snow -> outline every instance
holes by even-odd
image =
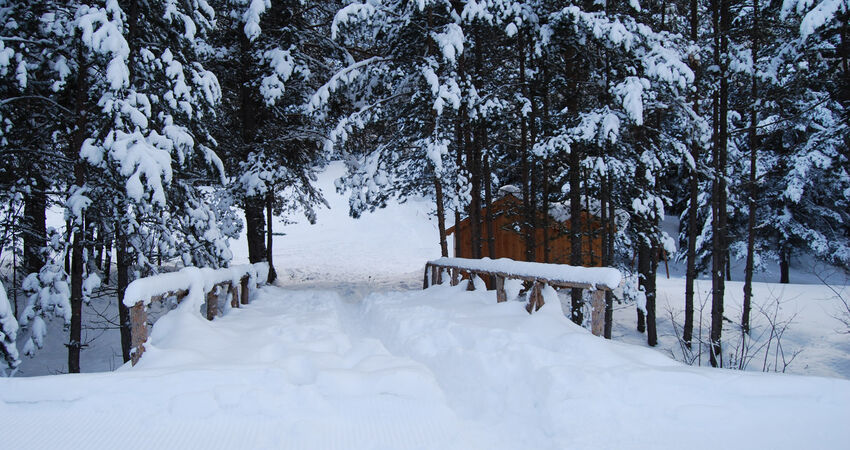
[[[224,316],[210,323],[194,311],[172,311],[154,325],[146,352],[137,366],[110,373],[0,379],[0,415],[13,433],[3,435],[8,448],[146,448],[178,445],[195,448],[505,448],[714,448],[717,442],[696,431],[707,426],[731,448],[840,448],[849,440],[850,382],[836,379],[746,373],[683,366],[652,350],[600,339],[568,321],[558,304],[549,302],[535,315],[528,315],[519,301],[497,304],[487,292],[466,292],[462,287],[436,286],[423,291],[373,293],[357,303],[333,291],[263,288],[245,308],[225,310]],[[51,433],[40,432],[43,423],[51,423]]]
[[[502,273],[516,276],[540,278],[544,278],[551,282],[585,284],[602,288],[614,289],[619,286],[622,277],[620,271],[613,268],[572,266],[564,264],[548,264],[533,262],[516,261],[508,258],[491,259],[486,257],[481,259],[455,258],[442,257],[428,262],[431,264],[441,266],[451,266],[463,269],[485,272]]]
[[[395,285],[410,280],[419,280],[417,285],[421,287],[421,275],[426,261],[439,257],[439,237],[436,218],[430,214],[434,204],[430,200],[414,198],[402,204],[395,201],[388,202],[387,208],[364,214],[359,220],[349,216],[349,194],[337,194],[334,181],[346,173],[344,162],[332,162],[319,176],[316,186],[322,191],[328,201],[329,209],[321,208],[316,211],[318,221],[311,225],[305,217],[276,218],[273,228],[275,232],[285,234],[274,238],[273,263],[283,284],[308,282],[329,283],[391,283]],[[248,261],[245,231],[233,245],[234,263],[244,263]]]
[[[258,263],[254,264],[236,265],[228,268],[214,269],[190,267],[185,267],[176,272],[164,273],[134,280],[127,287],[123,301],[125,306],[131,307],[140,302],[149,306],[152,297],[161,295],[166,293],[184,290],[188,291],[188,297],[191,301],[200,302],[204,300],[204,292],[208,292],[214,285],[230,281],[235,285],[239,285],[242,277],[249,275],[249,284],[253,286],[267,278],[268,268],[268,263]]]

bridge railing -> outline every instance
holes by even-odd
[[[531,313],[540,309],[544,303],[542,291],[545,284],[554,287],[587,290],[592,291],[591,312],[591,330],[594,335],[602,335],[604,328],[605,292],[616,288],[620,284],[621,274],[618,269],[601,267],[584,267],[556,264],[516,261],[507,258],[495,259],[486,258],[480,259],[454,258],[443,257],[426,263],[423,281],[423,290],[434,284],[441,284],[444,272],[448,272],[451,285],[458,285],[464,273],[469,279],[467,290],[474,290],[473,276],[490,276],[495,286],[497,302],[507,302],[507,295],[504,285],[506,279],[517,279],[532,283],[526,310]]]
[[[219,298],[224,292],[230,299],[232,307],[237,308],[241,305],[248,304],[250,300],[250,291],[266,279],[268,271],[268,264],[264,262],[254,264],[238,265],[227,268],[217,269],[187,267],[175,272],[160,274],[135,280],[128,285],[122,303],[130,309],[131,337],[131,361],[134,366],[144,352],[148,336],[148,317],[147,310],[152,303],[165,301],[170,298],[175,298],[177,302],[191,301],[200,310],[201,305],[206,304],[206,319],[212,320],[221,313],[218,307]]]

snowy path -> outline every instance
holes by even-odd
[[[360,300],[357,289],[345,295],[330,291],[264,288],[254,303],[209,323],[196,312],[176,310],[157,321],[149,349],[138,366],[109,373],[0,380],[0,433],[4,448],[362,448],[370,449],[445,448],[691,448],[752,448],[842,448],[850,439],[850,382],[836,379],[745,373],[685,367],[649,349],[600,340],[567,321],[553,303],[531,317],[519,302],[495,304],[491,292],[467,292],[458,287],[439,286],[423,291],[373,293]]]

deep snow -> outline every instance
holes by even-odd
[[[538,314],[527,315],[521,302],[495,303],[491,291],[466,292],[462,287],[436,286],[424,291],[374,293],[355,303],[332,291],[264,288],[247,308],[225,311],[225,316],[210,323],[190,308],[178,308],[156,322],[147,351],[138,366],[111,373],[0,379],[0,422],[12,433],[3,433],[4,448],[392,448],[613,448],[716,448],[720,440],[725,448],[840,448],[849,440],[850,382],[838,379],[747,373],[684,366],[652,350],[600,339],[567,321],[556,301],[550,301]]]

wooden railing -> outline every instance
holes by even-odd
[[[443,258],[427,262],[423,279],[423,290],[434,284],[442,284],[443,272],[448,271],[451,286],[458,285],[464,276],[469,279],[466,290],[475,290],[473,277],[489,276],[495,286],[497,302],[507,302],[507,295],[504,285],[506,279],[517,279],[532,283],[526,310],[531,313],[540,309],[544,303],[542,291],[545,285],[560,288],[592,290],[591,313],[591,330],[594,335],[602,335],[604,328],[605,292],[614,289],[620,284],[621,274],[616,268],[580,267],[566,265],[516,261],[505,258],[494,260],[489,259]]]
[[[173,297],[179,303],[189,298],[206,305],[206,319],[212,320],[221,314],[218,307],[219,296],[224,293],[230,297],[231,307],[236,308],[249,303],[251,287],[255,287],[266,279],[268,268],[267,263],[258,263],[219,269],[212,269],[188,267],[176,272],[166,273],[138,279],[130,283],[125,292],[123,303],[130,308],[131,336],[131,361],[134,366],[145,351],[144,345],[148,337],[148,320],[147,309],[153,302],[161,302]]]

